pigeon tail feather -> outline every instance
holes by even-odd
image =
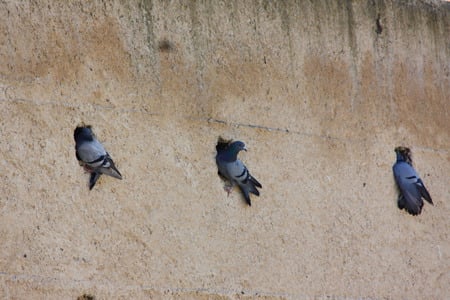
[[[96,172],[92,172],[90,177],[89,184],[89,189],[92,190],[92,189],[95,185],[98,179],[100,178],[101,174],[101,173]]]
[[[429,193],[425,187],[421,179],[419,179],[418,182],[417,186],[419,190],[422,197],[431,204],[433,205],[432,199]]]

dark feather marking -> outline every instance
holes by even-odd
[[[245,167],[243,171],[240,175],[237,176],[238,178],[244,176],[247,171],[247,170]]]
[[[92,164],[105,160],[106,155],[102,155],[104,156],[101,156],[97,159],[93,161],[89,162],[86,163],[91,164]]]

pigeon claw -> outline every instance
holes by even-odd
[[[93,173],[94,171],[95,170],[87,165],[83,165],[83,168],[86,173]]]
[[[232,193],[233,185],[229,184],[227,184],[224,186],[224,189],[227,193],[228,198],[231,193]]]

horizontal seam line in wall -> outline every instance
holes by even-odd
[[[163,287],[150,286],[144,285],[135,285],[119,286],[115,283],[100,281],[85,280],[67,279],[63,279],[55,277],[46,277],[37,275],[17,274],[10,274],[6,272],[0,272],[0,277],[6,277],[12,281],[22,281],[42,283],[56,282],[63,283],[67,287],[68,284],[70,289],[79,288],[83,288],[88,289],[96,287],[106,289],[111,292],[111,287],[114,287],[115,291],[121,292],[126,291],[157,291],[162,293],[166,292],[179,293],[186,293],[195,292],[204,293],[210,295],[240,295],[251,296],[274,297],[297,299],[309,298],[305,295],[301,295],[278,292],[269,292],[249,290],[245,289],[233,290],[220,289],[198,288]]]
[[[329,135],[319,135],[311,133],[304,132],[291,130],[286,128],[280,128],[260,125],[239,123],[237,122],[229,122],[222,120],[217,119],[210,117],[197,117],[185,116],[182,118],[189,120],[204,121],[211,123],[223,124],[228,126],[241,127],[265,130],[271,132],[280,132],[290,134],[300,135],[310,137],[315,137],[323,139],[340,141],[343,142],[362,142],[364,139],[343,139],[338,137],[334,137]],[[77,109],[82,105],[74,105],[66,102],[42,101],[40,102],[26,99],[18,98],[15,99],[0,99],[0,102],[23,102],[28,103],[39,106],[51,105],[72,108]],[[152,113],[148,111],[144,108],[140,109],[116,109],[120,112],[127,113],[139,113],[146,114],[154,116],[163,116],[163,114],[157,113]],[[84,105],[93,107],[97,109],[106,110],[115,110],[114,106],[108,106],[92,104],[82,104]]]
[[[230,122],[210,117],[201,117],[183,116],[183,119],[199,121],[204,121],[211,123],[222,124],[228,126],[241,127],[264,130],[271,132],[280,132],[282,133],[299,135],[313,138],[312,137],[328,140],[332,140],[342,142],[360,143],[361,142],[367,141],[367,139],[346,139],[328,135],[321,135],[293,130],[286,128],[280,128],[260,125],[239,123],[240,122]],[[66,102],[44,101],[36,101],[20,98],[14,99],[0,99],[0,102],[8,102],[12,103],[17,102],[24,102],[39,106],[51,105],[79,109],[81,105],[75,105]],[[98,104],[88,104],[84,103],[83,105],[91,106],[91,107],[102,110],[117,110],[124,113],[140,113],[155,116],[163,116],[163,114],[149,112],[146,108],[138,109],[125,109],[123,108],[117,109],[113,106],[106,106]],[[417,150],[448,154],[450,152],[445,149],[439,149],[427,147],[415,146],[414,148]]]

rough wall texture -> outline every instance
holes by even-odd
[[[442,299],[450,297],[450,4],[442,2],[386,1],[109,1],[0,1],[0,299],[74,299],[86,293],[100,299],[162,298],[207,299],[327,299],[331,298],[410,299]],[[263,186],[261,197],[253,197],[253,207],[247,207],[237,191],[227,198],[214,163],[215,146],[218,136],[244,140],[250,150],[240,156]],[[415,218],[396,208],[396,191],[391,170],[395,157],[393,149],[400,144],[412,147],[416,165],[435,202],[435,207],[425,204],[423,214]],[[91,192],[87,186],[88,177],[78,165],[74,153],[73,130],[80,121],[92,125],[124,176],[124,181],[103,177]]]

